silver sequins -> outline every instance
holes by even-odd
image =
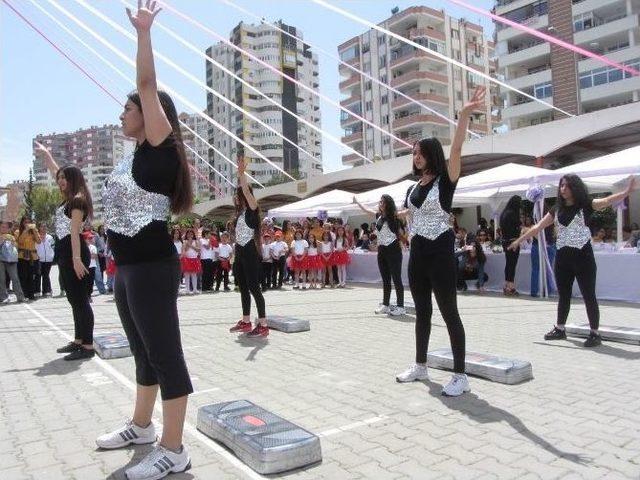
[[[409,194],[408,206],[412,215],[411,230],[411,235],[419,235],[429,240],[434,240],[447,231],[451,229],[449,218],[450,214],[443,210],[440,203],[439,184],[439,177],[437,177],[423,204],[418,208],[411,202],[410,198],[418,183],[414,187]]]
[[[55,216],[55,227],[56,235],[59,240],[71,234],[71,220],[65,213],[66,203],[59,207],[56,211]]]
[[[138,186],[132,175],[133,155],[130,155],[114,168],[103,190],[103,202],[105,214],[105,222],[108,229],[120,234],[133,237],[153,221],[166,221],[170,215],[170,198],[164,195],[147,191]]]
[[[557,238],[556,245],[558,250],[564,247],[570,247],[580,249],[592,240],[590,230],[586,225],[584,219],[583,210],[581,209],[576,214],[568,226],[565,226],[560,223],[558,219],[558,214],[555,215],[555,221],[557,229]]]
[[[391,245],[397,238],[396,234],[391,231],[388,225],[388,221],[384,221],[382,226],[377,233],[378,245],[387,246]]]
[[[254,230],[249,227],[246,222],[245,218],[246,210],[240,214],[237,221],[235,233],[236,239],[236,243],[244,247],[248,243],[254,238]]]

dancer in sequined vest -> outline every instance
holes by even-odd
[[[557,198],[557,206],[548,213],[531,229],[512,243],[509,249],[516,250],[521,242],[534,236],[547,227],[554,224],[557,230],[556,252],[554,271],[559,296],[556,326],[544,336],[545,340],[553,340],[566,339],[565,326],[570,309],[571,298],[574,280],[577,280],[586,308],[591,331],[584,344],[585,347],[593,347],[601,344],[601,338],[598,332],[599,324],[599,308],[596,296],[596,276],[597,268],[591,242],[590,219],[594,210],[602,210],[625,199],[631,192],[634,186],[633,178],[624,191],[600,199],[590,199],[585,183],[576,175],[570,174],[562,177],[559,183]]]

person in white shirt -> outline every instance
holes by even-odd
[[[47,233],[47,228],[45,224],[41,224],[39,230],[41,242],[35,245],[39,259],[39,268],[36,274],[36,293],[41,293],[43,297],[52,297],[52,292],[51,283],[49,275],[53,263],[54,253],[54,241],[52,235]]]
[[[106,291],[99,268],[98,259],[98,251],[95,245],[95,239],[93,233],[90,231],[85,231],[83,235],[88,246],[90,253],[89,276],[93,281],[87,283],[88,287],[88,294],[90,298],[93,291],[94,282],[99,292],[102,296]]]
[[[273,287],[272,286],[271,281],[273,264],[273,260],[271,256],[271,235],[267,232],[263,237],[262,249],[261,276],[261,287],[263,292]]]
[[[314,289],[318,288],[318,284],[322,282],[322,276],[324,269],[319,253],[319,245],[314,234],[310,232],[308,239],[308,243],[309,245],[306,266],[309,278],[310,288]]]
[[[320,281],[321,285],[321,288],[325,288],[325,277],[328,278],[331,288],[335,288],[335,281],[333,273],[333,258],[334,244],[332,238],[332,232],[325,229],[322,235],[322,240],[319,247],[320,251],[320,256],[323,266],[323,270]]]
[[[201,247],[200,258],[202,270],[202,279],[201,281],[202,291],[213,291],[214,275],[214,251],[211,242],[211,232],[207,229],[203,229],[202,234],[202,238],[200,239]]]
[[[306,286],[304,282],[304,272],[306,269],[306,258],[309,245],[307,241],[303,237],[303,233],[300,229],[295,232],[294,239],[290,246],[290,260],[291,268],[294,272],[294,289],[302,288],[306,290]]]
[[[180,231],[178,227],[173,230],[173,243],[179,256],[181,257],[182,255],[182,236]]]
[[[288,249],[288,244],[283,240],[282,231],[276,231],[274,235],[276,240],[270,244],[270,254],[273,262],[272,265],[272,288],[282,288],[285,274],[286,261]]]
[[[197,284],[198,275],[202,269],[199,258],[201,250],[201,242],[195,238],[195,231],[189,227],[185,234],[185,239],[183,243],[182,250],[183,255],[182,260],[182,269],[185,279],[188,294],[195,294],[200,293]]]
[[[231,263],[233,256],[233,247],[229,244],[230,236],[228,232],[223,232],[221,235],[221,242],[218,247],[218,259],[220,263],[216,278],[216,291],[219,291],[222,280],[224,279],[224,291],[230,291],[229,284],[229,272],[231,268]]]

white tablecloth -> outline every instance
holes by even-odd
[[[598,269],[596,289],[598,299],[605,300],[619,300],[640,303],[640,254],[632,253],[596,252],[595,256]],[[381,284],[381,279],[377,264],[377,253],[351,253],[352,262],[347,266],[347,278],[350,282],[373,283]],[[504,273],[505,259],[504,254],[498,254],[488,253],[485,271],[490,278],[485,286],[489,291],[502,291],[504,280]],[[530,251],[521,251],[516,271],[515,283],[521,294],[530,294],[531,266]],[[405,250],[403,257],[402,277],[404,285],[408,285],[407,268],[409,254]],[[576,281],[574,287],[574,296],[581,296]],[[468,282],[469,287],[474,288],[474,282]]]

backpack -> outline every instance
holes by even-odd
[[[15,245],[9,240],[4,240],[0,246],[0,261],[11,263],[16,263],[18,260],[18,251]]]

